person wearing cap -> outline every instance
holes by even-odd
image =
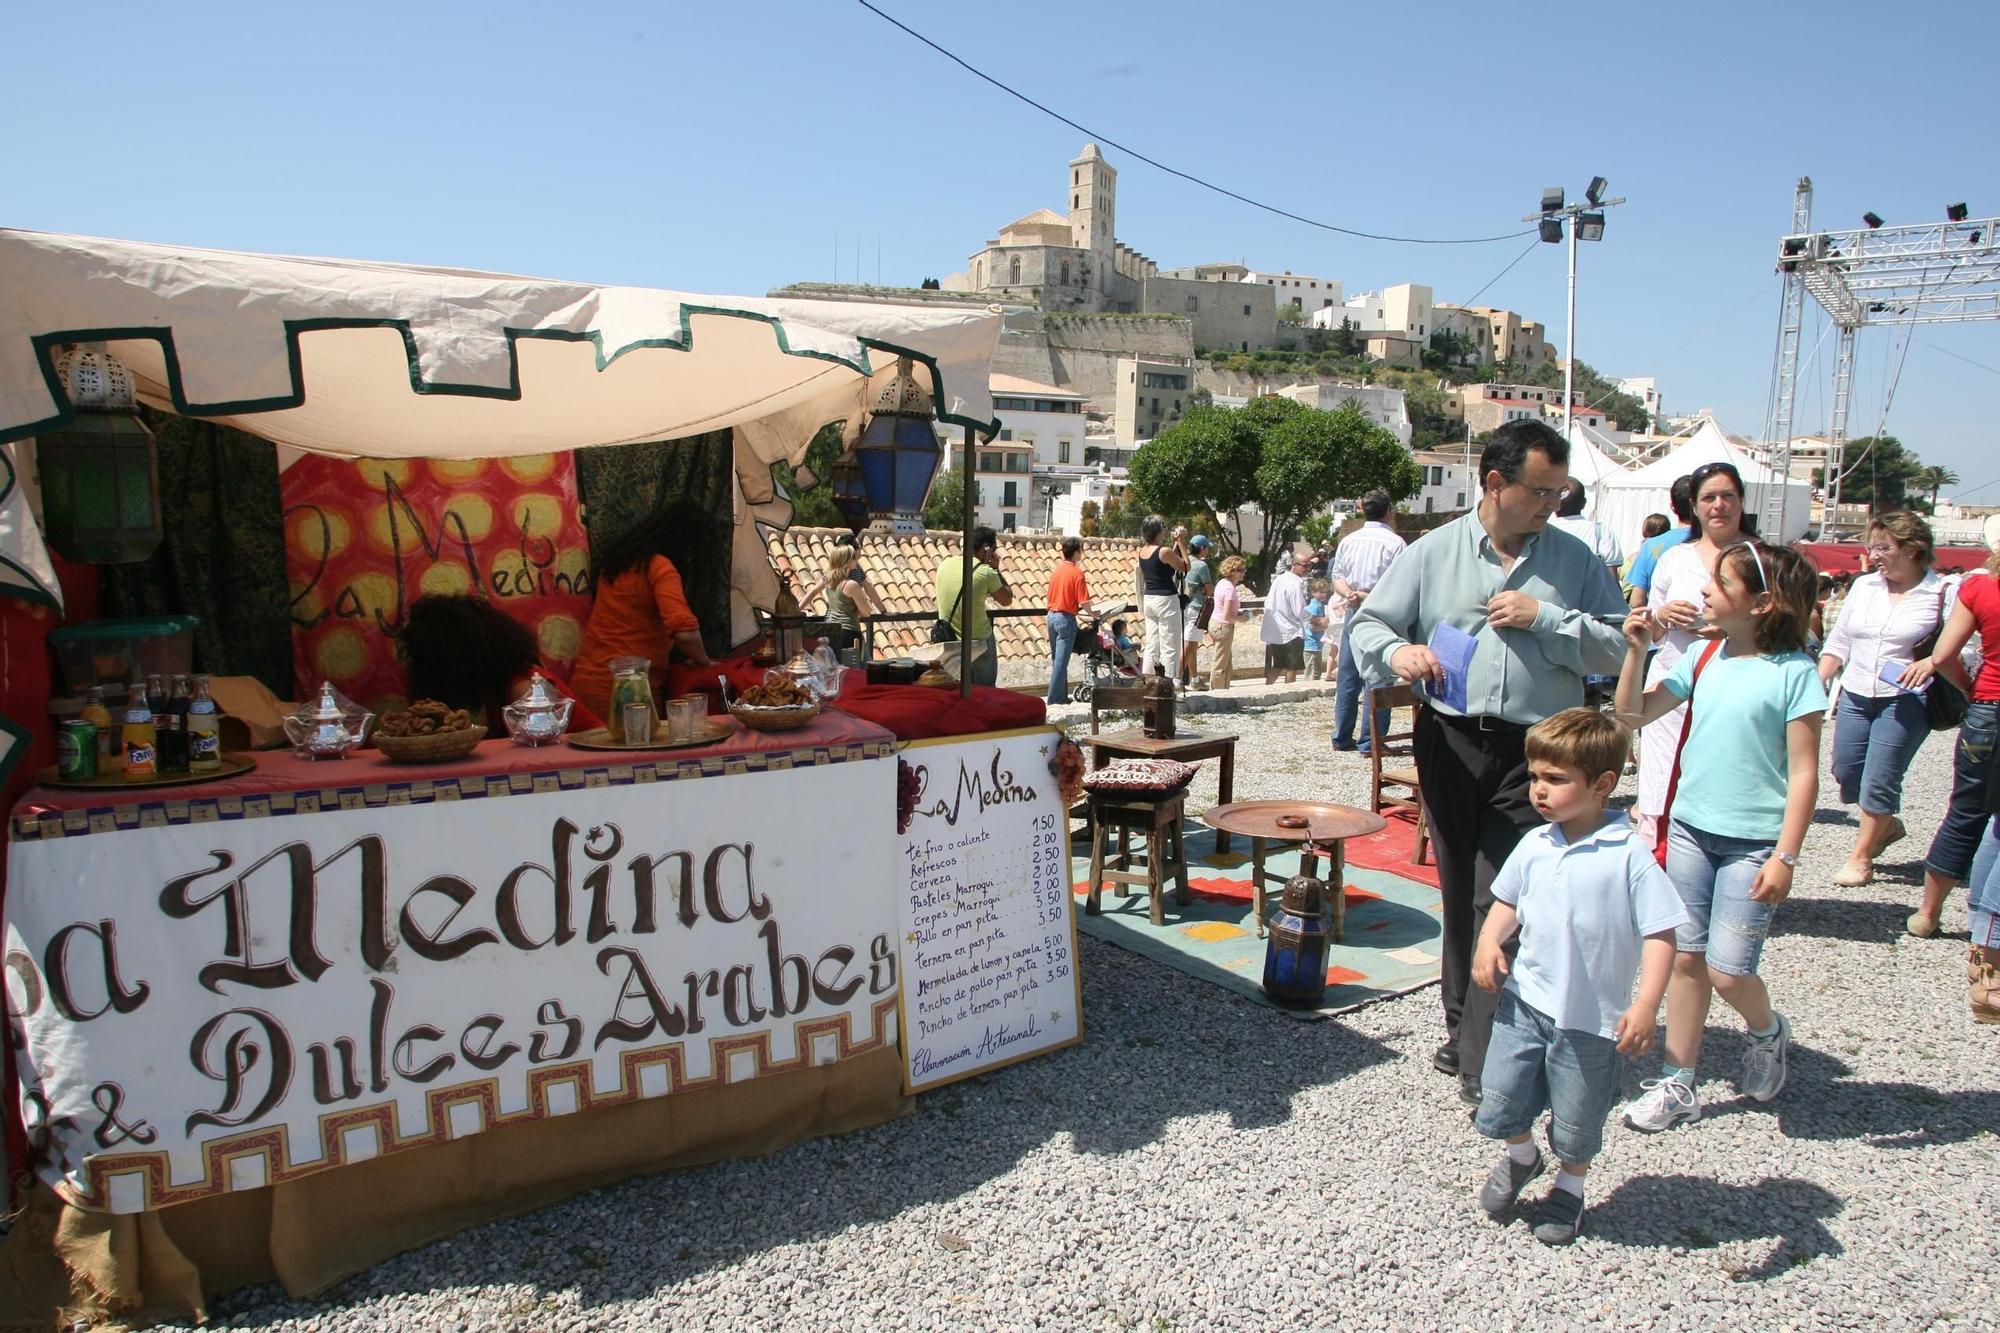
[[[1209,609],[1216,575],[1206,559],[1211,543],[1205,535],[1196,534],[1189,540],[1189,563],[1181,581],[1188,600],[1183,610],[1183,640],[1178,678],[1183,688],[1206,689],[1208,684],[1197,676],[1199,648],[1206,637],[1210,618]]]

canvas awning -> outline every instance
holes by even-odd
[[[845,420],[851,437],[906,355],[944,422],[993,432],[989,367],[1002,325],[998,309],[858,304],[707,295],[395,264],[238,253],[0,229],[0,443],[60,428],[72,415],[52,370],[55,351],[68,342],[101,342],[132,371],[141,401],[178,414],[212,418],[294,449],[339,456],[493,458],[665,439],[734,427],[737,456],[737,628],[776,593],[757,525],[785,526],[791,507],[768,480],[772,463],[799,461],[812,434],[828,421]],[[23,580],[52,591],[54,576],[11,474],[0,473],[0,587]]]

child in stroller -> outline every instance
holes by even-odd
[[[1104,618],[1113,612],[1130,609],[1122,603],[1101,609],[1086,608],[1091,622],[1079,631],[1079,646],[1085,650],[1089,666],[1085,679],[1072,685],[1071,696],[1075,702],[1088,702],[1094,683],[1100,678],[1108,678],[1119,684],[1130,684],[1139,678],[1140,653],[1137,646],[1126,634],[1126,622],[1122,617],[1108,621]]]

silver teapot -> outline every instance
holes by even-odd
[[[532,672],[528,687],[521,697],[503,709],[503,721],[514,744],[532,747],[549,744],[560,740],[567,730],[574,702],[554,689],[540,671]]]
[[[328,681],[323,681],[317,702],[304,706],[283,720],[284,729],[296,756],[312,760],[344,758],[349,751],[365,744],[376,716],[348,700]]]

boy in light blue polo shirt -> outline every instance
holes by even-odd
[[[1595,710],[1572,707],[1533,726],[1525,736],[1531,802],[1548,824],[1521,839],[1492,884],[1495,899],[1473,959],[1473,981],[1488,991],[1501,990],[1475,1124],[1482,1136],[1506,1140],[1506,1153],[1480,1191],[1481,1208],[1498,1218],[1512,1208],[1522,1188],[1546,1168],[1530,1132],[1544,1109],[1550,1112],[1549,1139],[1561,1166],[1553,1188],[1529,1213],[1535,1236],[1546,1244],[1566,1244],[1582,1229],[1584,1177],[1601,1144],[1603,1126],[1620,1091],[1622,1057],[1650,1050],[1674,957],[1675,928],[1688,920],[1679,895],[1623,814],[1604,810],[1630,752],[1630,733]],[[1519,948],[1510,965],[1505,946],[1519,924]]]

